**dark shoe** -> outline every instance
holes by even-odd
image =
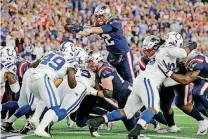
[[[3,126],[2,125],[2,130],[8,132],[12,132],[16,130],[12,127],[12,125],[14,123],[5,122]]]
[[[137,139],[138,137],[139,135],[140,137],[140,131],[143,129],[141,125],[140,124],[136,124],[136,126],[130,131],[128,135],[129,139]]]
[[[105,121],[103,117],[99,117],[95,118],[88,120],[87,124],[89,128],[90,132],[93,137],[96,137],[100,135],[98,134],[97,131],[100,125],[105,123]]]

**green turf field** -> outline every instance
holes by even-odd
[[[208,135],[204,136],[197,136],[196,134],[198,127],[198,123],[193,119],[185,115],[184,113],[177,109],[173,109],[175,110],[175,116],[176,124],[181,128],[181,132],[179,133],[175,133],[159,134],[154,131],[151,124],[147,130],[146,130],[141,133],[144,134],[148,136],[152,139],[164,139],[162,138],[171,139],[191,139],[195,138],[204,139],[208,139]],[[88,131],[88,128],[79,128],[75,125],[71,128],[67,128],[66,121],[66,120],[63,121],[58,123],[54,125],[52,129],[53,138],[58,139],[92,139],[92,138]],[[128,133],[121,122],[116,122],[114,127],[112,131],[107,131],[105,128],[99,131],[101,135],[100,139],[127,139],[127,133]],[[14,138],[12,139],[16,139],[22,137],[26,139],[34,139],[39,138],[41,137],[31,136],[33,135],[22,136],[18,134],[14,134],[2,132],[2,137],[4,137],[9,136]],[[22,118],[15,123],[15,127],[16,129],[20,129],[22,127],[24,123],[24,119]],[[30,132],[31,135],[34,132]]]

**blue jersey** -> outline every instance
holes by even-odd
[[[199,78],[204,80],[207,81],[208,81],[208,58],[206,56],[202,55],[198,55],[196,56],[188,63],[186,67],[188,71],[195,71],[200,70],[199,76],[198,76]]]
[[[103,33],[99,35],[104,39],[104,40],[107,46],[107,50],[110,52],[117,54],[124,54],[131,50],[130,49],[128,45],[127,41],[123,33],[122,25],[121,24],[121,20],[120,22],[119,18],[111,18],[106,24],[101,26]]]
[[[121,77],[113,66],[106,62],[99,68],[98,73],[98,78],[99,76],[98,80],[101,85],[101,79],[107,78],[111,76],[112,77],[113,77],[112,83],[113,85],[113,98],[117,98],[122,97],[127,94],[125,93],[130,90],[129,89],[131,86],[132,85],[128,82],[123,80],[123,78]]]

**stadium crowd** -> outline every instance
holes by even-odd
[[[40,57],[47,51],[53,49],[57,49],[62,41],[69,39],[73,40],[77,46],[85,48],[88,51],[101,49],[105,54],[105,45],[98,35],[92,35],[88,37],[83,37],[66,33],[63,27],[66,23],[66,19],[70,17],[71,21],[80,24],[93,25],[93,19],[92,15],[93,11],[98,4],[105,3],[110,7],[112,16],[119,16],[122,20],[123,30],[133,53],[138,57],[141,55],[142,41],[148,35],[152,34],[162,37],[167,31],[177,31],[181,33],[185,43],[192,41],[196,41],[198,44],[198,50],[204,52],[208,57],[208,3],[204,3],[199,0],[122,0],[45,0],[3,0],[1,6],[1,43],[2,47],[6,45],[6,40],[15,40],[16,49],[19,55],[30,61]]]

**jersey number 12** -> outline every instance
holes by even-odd
[[[110,35],[108,34],[102,34],[101,36],[104,40],[105,42],[108,46],[113,45],[115,44]]]

